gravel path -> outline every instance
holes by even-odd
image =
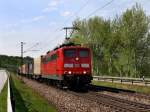
[[[1,92],[1,91],[3,88],[7,79],[7,74],[5,70],[0,70],[0,94]]]

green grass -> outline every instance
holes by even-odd
[[[5,85],[0,94],[0,112],[7,112],[7,83],[6,81]]]
[[[56,112],[56,108],[48,103],[48,101],[43,98],[35,92],[30,88],[25,85],[22,81],[18,79],[15,75],[11,75],[12,77],[13,82],[12,80],[12,82],[14,95],[15,101],[15,112]]]
[[[102,86],[115,88],[129,90],[134,91],[138,93],[150,94],[150,87],[144,86],[133,85],[125,84],[115,83],[100,81],[92,81],[92,84]]]

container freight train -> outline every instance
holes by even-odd
[[[50,82],[54,83],[61,86],[74,87],[82,87],[90,83],[91,83],[92,77],[92,71],[91,56],[91,52],[89,48],[87,48],[79,46],[62,46],[52,51],[47,52],[47,54],[42,56],[38,58],[35,58],[33,62],[26,64],[25,64],[20,67],[20,74],[22,74],[28,76],[28,77],[40,80],[41,79],[45,79]]]

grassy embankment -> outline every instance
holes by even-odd
[[[15,101],[15,112],[56,112],[56,111],[55,107],[49,104],[48,101],[47,101],[43,98],[40,96],[30,88],[28,87],[20,80],[13,74],[11,75],[12,77],[13,82],[12,80],[12,82],[14,95]]]
[[[150,94],[150,87],[146,86],[144,86],[133,85],[125,84],[115,83],[100,81],[92,81],[92,84],[100,86],[109,87],[120,89],[122,89],[134,91],[138,93]]]
[[[7,81],[6,81],[5,85],[0,94],[0,112],[7,112]]]

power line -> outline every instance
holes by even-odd
[[[66,20],[62,23],[62,26],[67,23],[68,23],[69,20],[70,22],[70,18],[71,19],[75,16],[76,16],[89,4],[90,0],[87,0],[83,6],[81,7],[72,15]],[[61,29],[59,28],[58,27],[55,31],[57,32],[57,31]]]
[[[76,16],[89,4],[90,0],[87,0],[84,5],[80,8],[78,9],[80,10],[78,10],[66,20],[63,24],[63,25],[66,24],[69,20],[70,22],[70,18],[71,19],[75,16]],[[111,4],[114,0],[112,0],[108,2],[102,6],[98,8],[91,13],[86,17],[84,18],[87,18],[91,16],[98,11],[102,9]],[[56,38],[60,38],[62,36],[57,35],[56,37],[55,35],[55,38],[50,40],[50,42],[56,41],[55,40]],[[58,29],[54,30],[56,33],[60,30],[60,28],[56,28]],[[43,49],[43,48],[42,47],[42,49]]]
[[[24,53],[30,51],[32,51],[30,50],[39,45],[39,43],[38,43],[35,44],[24,51],[23,50]]]
[[[65,25],[63,24],[69,23],[67,22],[71,20],[69,19],[71,19],[75,16],[76,16],[89,4],[90,0],[88,0],[84,3],[86,4],[82,4],[84,5],[81,7],[73,14],[66,20],[62,23],[62,27]],[[58,28],[56,28],[55,32],[56,30],[56,32],[62,29]]]
[[[49,42],[43,45],[46,46],[47,46],[56,40],[56,38],[60,38],[62,36],[58,36],[61,34],[59,32],[58,35],[54,36],[56,37],[52,39],[49,41],[48,39]],[[45,47],[42,47],[40,50],[41,51],[42,49],[43,51]]]
[[[67,19],[64,23],[65,25],[71,18],[72,20],[72,17],[76,16],[89,4],[90,0],[87,0],[84,5],[77,10],[74,14]]]
[[[87,0],[83,6],[76,12],[75,11],[74,15],[70,16],[62,25],[62,26],[68,22],[72,17],[78,14],[78,12],[79,12],[85,8],[88,4],[90,0]],[[35,47],[36,46],[38,45],[36,44],[24,51],[25,52],[26,52],[31,49]],[[57,28],[53,31],[56,33],[61,29],[59,28]],[[56,37],[59,38],[61,37],[58,35],[56,36],[55,37],[55,38],[51,40],[50,41],[50,42],[54,41]],[[47,46],[49,44],[44,45]],[[43,49],[42,47],[41,51]],[[38,44],[39,46],[39,43]]]
[[[112,0],[108,2],[102,6],[98,8],[91,13],[87,16],[84,18],[88,18],[98,11],[102,9],[111,4],[114,0]]]
[[[21,42],[21,65],[23,65],[23,48],[25,43],[23,42]],[[21,74],[23,70],[23,69],[21,66]]]
[[[72,15],[65,21],[62,23],[62,26],[68,22],[68,20],[69,22],[71,18],[72,20],[72,17],[76,16],[89,4],[90,0],[88,0],[84,3],[86,4],[82,4],[84,5],[81,7]],[[60,30],[62,29],[58,28],[57,28],[53,31],[56,33]],[[62,37],[58,35],[56,36],[55,37],[55,38],[51,40],[50,41],[50,42],[54,41],[56,37],[58,38]]]

